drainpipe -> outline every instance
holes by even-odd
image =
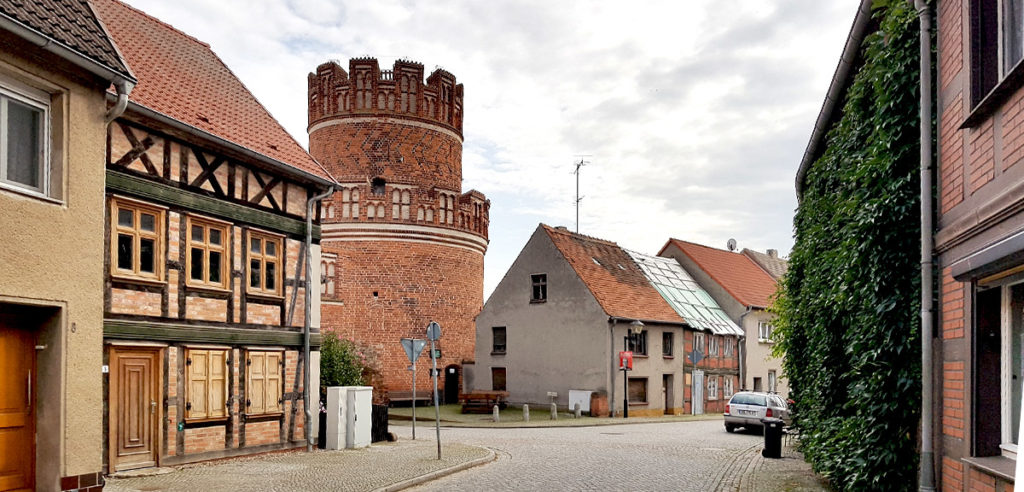
[[[615,339],[614,330],[618,320],[617,318],[612,317],[609,324],[610,332],[610,362],[609,383],[610,415],[611,419],[615,417],[615,404],[616,400],[615,395],[615,377],[617,368],[616,366]]]
[[[933,313],[932,299],[933,295],[933,250],[932,169],[932,122],[931,39],[931,12],[926,0],[914,0],[920,23],[920,164],[920,195],[921,251],[920,255],[921,303],[921,320],[920,333],[922,354],[921,443],[919,491],[935,491],[934,473],[933,428],[933,355],[932,351]]]
[[[739,376],[741,389],[746,389],[745,383],[746,367],[746,357],[747,351],[745,346],[747,339],[744,321],[746,316],[752,313],[752,308],[748,305],[745,312],[739,317],[739,324],[740,328],[743,333],[739,339],[738,350],[739,348]]]
[[[335,191],[334,186],[330,186],[325,192],[309,199],[306,205],[306,236],[305,240],[306,254],[306,283],[304,291],[304,344],[303,351],[304,355],[303,380],[303,398],[305,414],[304,432],[307,445],[307,452],[312,452],[311,431],[311,424],[313,416],[310,401],[310,342],[311,320],[311,302],[313,285],[311,256],[312,238],[312,228],[313,204],[330,195]]]
[[[124,113],[128,103],[128,97],[135,85],[131,82],[123,79],[119,79],[114,82],[117,94],[117,98],[115,104],[105,113],[105,124],[109,124]]]

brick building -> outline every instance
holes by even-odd
[[[548,391],[558,392],[557,404],[568,408],[570,389],[604,393],[614,414],[622,412],[624,391],[628,391],[630,416],[722,412],[730,396],[739,389],[739,363],[738,338],[743,332],[675,260],[628,251],[611,242],[540,224],[484,306],[476,321],[477,337],[476,359],[471,384],[475,390],[508,390],[511,403],[548,403]],[[634,367],[624,382],[617,356],[624,349],[634,352]],[[635,321],[643,323],[641,335],[629,341],[627,334]]]
[[[936,95],[935,120],[938,146],[935,158],[934,241],[937,281],[937,321],[931,336],[933,351],[933,428],[935,483],[941,490],[1013,490],[1020,424],[1024,362],[1024,218],[1024,67],[1023,21],[1019,3],[1008,0],[939,0],[929,3],[925,14],[934,17],[937,40],[933,85]],[[801,168],[817,156],[830,123],[838,118],[839,104],[858,66],[861,42],[879,26],[872,18],[872,1],[863,0],[858,11],[845,50]]]
[[[211,50],[208,45],[116,0],[93,0],[93,6],[139,81],[123,116],[111,123],[106,134],[106,214],[104,240],[103,297],[103,364],[109,368],[102,388],[107,400],[103,420],[105,469],[112,471],[173,464],[305,445],[302,376],[305,284],[304,262],[308,257],[319,268],[319,247],[306,247],[307,215],[309,201],[332,186],[333,180],[274,119]],[[316,333],[319,292],[312,297],[310,326]],[[317,378],[314,372],[311,392],[316,395]],[[99,370],[86,366],[74,370]]]
[[[418,63],[398,60],[391,70],[380,70],[376,58],[351,59],[348,71],[333,62],[321,65],[308,77],[310,153],[338,179],[341,187],[325,205],[323,237],[323,268],[326,273],[322,313],[323,327],[371,348],[377,359],[381,376],[373,385],[399,391],[412,387],[408,361],[399,341],[402,337],[425,338],[426,327],[432,319],[442,326],[440,367],[444,367],[443,391],[449,401],[459,393],[462,363],[473,359],[475,318],[483,304],[483,258],[487,245],[489,201],[479,191],[462,192],[463,88],[449,72],[437,69],[424,81],[424,68]],[[419,371],[419,388],[427,388],[429,371]]]

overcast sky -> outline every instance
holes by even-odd
[[[580,178],[579,232],[654,255],[670,236],[721,248],[733,237],[742,249],[778,249],[784,256],[792,246],[792,218],[795,207],[794,177],[857,8],[857,2],[809,0],[566,1],[418,0],[127,0],[132,5],[207,43],[297,140],[307,145],[306,74],[332,58],[346,68],[351,57],[374,56],[388,69],[397,57],[423,62],[427,73],[441,66],[465,85],[463,191],[478,189],[491,200],[490,243],[485,262],[485,297],[493,290],[539,223],[576,229],[574,162],[586,155]]]

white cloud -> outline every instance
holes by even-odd
[[[268,0],[179,1],[129,0],[131,4],[208,43],[300,143],[306,144],[306,74],[326,60],[375,55],[384,67],[400,56],[449,70],[465,85],[464,189],[476,188],[492,199],[491,247],[486,259],[485,293],[491,292],[539,222],[575,227],[573,162],[576,154],[590,154],[581,176],[580,231],[653,254],[671,236],[721,247],[733,236],[743,248],[788,250],[792,244],[793,178],[853,17],[855,6],[816,0],[650,2],[568,1]]]

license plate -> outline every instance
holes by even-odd
[[[757,412],[756,411],[748,410],[740,410],[740,414],[743,415],[756,415]]]

